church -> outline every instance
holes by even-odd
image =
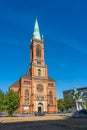
[[[48,75],[48,68],[46,64],[45,65],[44,54],[44,38],[40,36],[40,32],[38,22],[36,18],[34,29],[34,31],[30,45],[30,66],[27,73],[22,76],[21,77],[20,79],[10,86],[10,89],[19,94],[20,100],[20,106],[17,111],[19,113],[27,113],[34,114],[35,112],[46,113],[56,113],[58,112],[57,105],[56,92],[56,88],[55,81],[51,78]]]

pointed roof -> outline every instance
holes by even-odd
[[[51,81],[54,82],[54,79],[53,79],[49,77],[48,76],[48,81],[51,82]]]
[[[15,87],[16,88],[20,88],[20,81],[19,80],[15,82],[10,86],[10,88]]]
[[[41,40],[39,28],[38,21],[36,17],[35,25],[34,28],[33,39]]]

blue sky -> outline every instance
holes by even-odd
[[[24,74],[26,73],[29,67],[30,61],[29,57],[30,49],[30,41],[32,37],[36,15],[38,18],[38,20],[41,34],[45,35],[44,36],[45,42],[45,61],[48,66],[48,70],[49,76],[56,80],[57,99],[62,97],[62,91],[65,90],[72,89],[76,87],[83,87],[87,86],[87,4],[86,0],[53,0],[49,1],[45,0],[44,1],[38,0],[14,0],[16,1],[8,0],[1,0],[0,3],[0,87],[3,91],[7,91],[10,85],[14,83],[17,80]]]

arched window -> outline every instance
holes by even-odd
[[[51,90],[49,93],[49,104],[52,105],[53,105],[53,95]]]
[[[41,71],[42,70],[38,69],[38,76],[41,76]]]
[[[37,57],[41,57],[41,46],[39,45],[37,45],[36,50],[36,55]]]
[[[24,104],[27,105],[29,104],[29,90],[25,90],[25,95],[24,100]]]

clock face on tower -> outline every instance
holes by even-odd
[[[43,92],[43,88],[44,89],[42,84],[38,84],[36,88],[38,92]]]

